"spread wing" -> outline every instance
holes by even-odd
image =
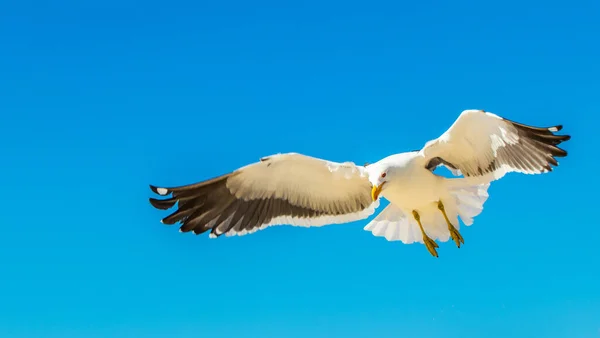
[[[159,209],[169,209],[177,204],[177,210],[161,221],[166,224],[181,223],[180,231],[199,234],[211,230],[210,237],[251,233],[272,225],[319,226],[329,224],[349,222],[366,218],[374,212],[379,202],[372,202],[371,191],[372,186],[365,169],[349,162],[337,163],[294,153],[275,155],[263,158],[258,162],[245,166],[225,175],[191,185],[170,188],[150,187],[154,192],[162,196],[171,195],[171,197],[163,200],[150,198],[150,204]]]
[[[528,174],[537,174],[551,171],[553,166],[559,165],[556,158],[566,156],[567,152],[557,146],[571,137],[567,135],[555,135],[563,126],[556,126],[543,128],[530,126],[518,123],[481,110],[465,110],[448,130],[438,138],[428,142],[420,152],[427,160],[427,168],[431,170],[440,165],[446,166],[455,174],[478,178],[483,181],[491,181],[500,178],[509,172],[516,172]]]

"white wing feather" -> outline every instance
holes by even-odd
[[[510,172],[518,172],[528,174],[535,174],[547,172],[552,170],[551,165],[559,165],[555,158],[567,156],[566,152],[556,146],[562,142],[568,140],[571,136],[555,135],[562,127],[556,126],[545,128],[533,127],[508,120],[491,113],[480,110],[464,110],[451,127],[437,139],[428,142],[419,154],[427,159],[440,158],[455,168],[448,167],[456,174],[462,174],[466,177],[475,177],[484,182],[498,179]]]
[[[263,157],[261,161],[243,167],[220,177],[190,185],[173,188],[150,187],[160,195],[174,194],[171,198],[164,200],[151,199],[150,202],[159,209],[167,209],[179,202],[177,211],[162,220],[167,224],[182,223],[181,232],[192,231],[198,234],[211,229],[211,237],[222,235],[241,235],[254,232],[272,225],[319,226],[329,224],[344,223],[363,219],[373,214],[380,202],[371,200],[371,186],[366,169],[351,162],[337,163],[295,153],[288,153]]]

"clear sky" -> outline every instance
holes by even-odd
[[[0,186],[2,190],[0,248],[0,337],[488,337],[600,337],[600,279],[598,179],[585,175],[598,165],[597,137],[600,105],[600,3],[596,0],[555,2],[541,1],[450,2],[278,1],[104,1],[0,1]],[[182,234],[158,221],[168,213],[150,207],[148,184],[179,185],[210,178],[274,153],[294,151],[336,161],[373,162],[392,153],[417,149],[446,130],[463,109],[484,109],[523,123],[546,126],[562,123],[573,139],[563,145],[570,154],[552,174],[533,176],[511,174],[490,186],[490,197],[473,226],[461,229],[466,244],[458,250],[451,241],[440,245],[438,260],[431,257],[423,245],[388,242],[363,230],[366,221],[310,229],[282,226],[242,237],[211,239],[206,235]]]

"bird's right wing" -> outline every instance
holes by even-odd
[[[194,231],[197,235],[211,229],[211,237],[222,235],[242,235],[273,225],[319,226],[329,224],[350,222],[366,218],[374,212],[380,202],[372,200],[371,193],[372,186],[365,168],[350,162],[337,163],[294,153],[272,155],[222,176],[195,184],[171,188],[150,187],[154,192],[163,196],[171,194],[170,198],[161,200],[150,198],[151,205],[159,209],[168,209],[179,203],[176,211],[161,221],[166,224],[181,223],[181,232]]]
[[[567,135],[555,135],[563,126],[541,127],[535,127],[511,121],[494,114],[480,110],[464,110],[450,128],[438,138],[427,143],[420,153],[427,161],[426,167],[431,170],[440,165],[444,165],[456,173],[485,182],[491,181],[500,178],[508,172],[516,172],[530,174],[537,174],[552,171],[551,165],[558,165],[556,157],[565,157],[568,153],[557,146],[571,137]]]

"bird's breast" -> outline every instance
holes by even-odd
[[[388,181],[387,187],[382,191],[382,195],[392,203],[404,209],[418,209],[419,207],[437,200],[441,197],[440,192],[440,182],[438,177],[424,168],[411,168],[409,167],[397,173],[392,180]]]

